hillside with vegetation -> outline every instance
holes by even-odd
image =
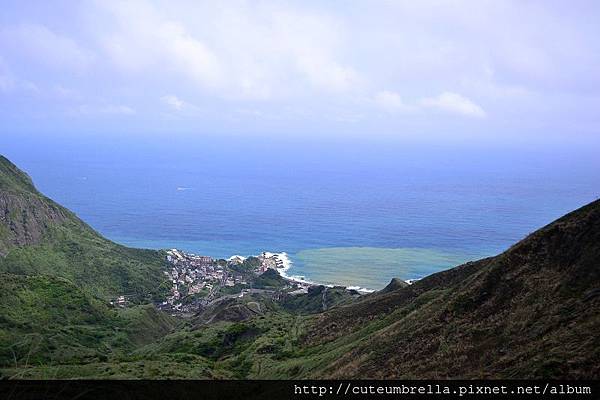
[[[320,314],[312,322],[300,346],[317,352],[291,361],[280,374],[307,377],[358,378],[563,378],[600,377],[600,247],[600,202],[598,200],[565,216],[532,234],[500,255],[467,264],[429,276],[409,286],[402,286],[366,297],[359,302]]]
[[[65,278],[88,291],[107,299],[124,293],[140,301],[161,296],[165,289],[162,271],[163,267],[164,253],[157,251],[127,248],[105,239],[71,212],[38,192],[29,177],[3,156],[0,156],[0,272],[22,275],[30,275],[41,274]]]
[[[244,293],[234,286],[185,317],[161,311],[156,301],[166,289],[163,276],[165,257],[162,252],[126,248],[104,239],[72,213],[39,193],[26,175],[4,158],[0,158],[0,376],[11,378],[197,378],[534,378],[600,378],[600,201],[593,202],[540,229],[501,254],[436,273],[410,285],[396,278],[382,291],[365,295],[339,287],[312,286],[305,292],[294,290],[273,269],[256,276]],[[129,292],[135,295],[127,308],[113,307],[107,298]],[[255,258],[236,266],[244,274],[255,267]]]

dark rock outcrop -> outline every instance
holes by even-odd
[[[385,288],[380,291],[380,293],[386,293],[394,291],[398,289],[404,288],[410,286],[408,283],[398,278],[393,278],[390,282]]]

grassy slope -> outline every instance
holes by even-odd
[[[135,343],[136,339],[148,332],[145,325],[141,331],[139,320],[148,320],[148,316],[132,320],[121,314],[112,317],[122,325],[126,323],[129,329],[118,326],[114,332],[107,332],[100,346],[117,348],[106,357],[93,353],[85,359],[64,359],[54,363],[43,359],[41,363],[26,363],[22,361],[15,367],[9,363],[0,369],[0,375],[24,378],[146,378],[154,379],[173,378],[214,378],[225,379],[263,376],[273,363],[293,357],[299,346],[299,342],[308,317],[296,316],[281,310],[274,311],[240,322],[221,321],[209,324],[195,325],[189,322],[167,334]],[[97,329],[98,335],[104,334],[106,327],[101,324]],[[45,334],[55,331],[56,327]],[[120,342],[115,346],[114,341]]]
[[[4,258],[0,258],[0,271],[22,275],[43,274],[64,277],[107,300],[121,294],[126,294],[136,301],[141,302],[163,296],[168,287],[162,274],[164,263],[161,252],[150,250],[133,249],[118,245],[102,238],[86,227],[72,221],[67,221],[60,225],[48,228],[40,243],[13,248]]]
[[[3,171],[0,175],[0,189],[4,190],[21,191],[26,191],[38,193],[33,184],[30,177],[22,171],[6,158],[0,155],[0,171]]]
[[[87,293],[66,279],[42,275],[26,276],[0,273],[0,365],[4,370],[1,374],[11,376],[27,370],[30,366],[46,368],[54,368],[58,365],[67,364],[81,364],[104,362],[115,362],[138,347],[147,344],[172,331],[178,325],[176,320],[155,310],[151,305],[138,306],[125,310],[115,310],[94,296]]]
[[[25,378],[68,378],[77,377],[100,378],[185,378],[240,377],[248,375],[255,359],[270,358],[270,352],[277,354],[290,350],[292,346],[287,330],[290,326],[295,327],[295,317],[281,310],[240,323],[226,321],[177,330],[179,322],[147,305],[117,311],[107,306],[108,298],[122,293],[135,294],[142,301],[147,293],[161,295],[163,255],[158,252],[125,248],[104,239],[69,211],[44,196],[35,189],[29,177],[4,158],[0,157],[0,241],[0,347],[0,370],[2,376]],[[261,282],[268,286],[277,286],[281,277],[265,277]],[[273,302],[267,298],[258,308],[273,311]],[[247,308],[256,310],[258,303],[249,295]],[[298,340],[297,328],[292,338]]]
[[[192,326],[167,336],[139,351],[141,357],[177,354],[201,356],[210,361],[216,376],[240,378],[462,378],[492,377],[497,378],[600,378],[600,275],[600,201],[596,201],[539,230],[501,255],[460,266],[428,277],[408,287],[400,285],[385,292],[366,296],[357,302],[336,307],[327,312],[311,316],[294,315],[281,309],[244,321]]]
[[[164,255],[158,251],[135,249],[124,247],[105,239],[68,210],[42,195],[35,189],[29,177],[0,155],[0,272],[7,272],[21,275],[44,274],[66,278],[95,294],[107,299],[122,294],[130,294],[139,301],[152,297],[160,297],[167,287],[162,274]]]
[[[501,255],[468,264],[430,276],[409,287],[365,297],[362,301],[321,314],[311,325],[296,358],[274,365],[271,374],[279,376],[353,378],[470,378],[479,377],[600,378],[600,201],[596,201],[539,230]]]
[[[151,305],[133,307],[127,310],[116,310],[108,307],[108,299],[121,294],[129,294],[139,302],[161,296],[166,286],[162,272],[164,256],[161,252],[126,248],[104,239],[71,212],[39,193],[28,176],[0,155],[0,367],[4,376],[24,376],[32,366],[40,371],[39,377],[69,376],[68,368],[61,365],[73,365],[70,376],[83,374],[85,370],[79,367],[86,364],[104,363],[103,371],[119,375],[125,373],[118,368],[119,359],[137,348],[170,332],[175,326],[175,320],[158,312]],[[131,367],[140,374],[146,370],[138,365]]]
[[[93,281],[86,281],[83,276],[68,275],[71,261],[64,261],[66,270],[60,274],[85,283],[80,287],[61,277],[8,275],[1,277],[0,343],[3,375],[22,377],[155,378],[272,378],[343,377],[358,378],[524,377],[600,378],[600,269],[600,201],[596,201],[541,229],[499,256],[470,263],[430,276],[408,287],[400,285],[316,315],[302,316],[295,307],[319,309],[323,299],[317,296],[296,299],[282,307],[258,296],[236,300],[249,309],[256,309],[250,302],[261,304],[260,309],[269,311],[238,322],[222,320],[207,325],[199,318],[176,330],[172,320],[146,306],[120,311],[110,309],[94,295]],[[46,264],[42,272],[49,273],[66,258],[78,253],[76,264],[94,263],[89,247],[105,248],[105,240],[90,232],[89,242],[73,252],[72,244],[80,244],[88,231],[79,232],[67,222],[57,232],[45,231],[44,239],[28,246],[11,246],[21,258],[30,261],[13,264],[41,268],[45,257],[36,255],[41,247],[61,256]],[[135,268],[128,268],[129,277],[100,283],[104,291],[113,287],[124,289],[136,280]],[[117,257],[126,262],[127,249],[118,246],[109,258]],[[18,233],[12,239],[36,241],[36,236]],[[50,212],[48,218],[61,219]]]

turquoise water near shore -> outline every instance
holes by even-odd
[[[220,139],[200,138],[190,142],[154,139],[146,142],[91,140],[51,141],[34,145],[25,141],[1,142],[3,154],[25,169],[44,193],[69,208],[107,237],[125,245],[150,248],[174,248],[215,257],[258,254],[262,251],[287,252],[294,264],[287,274],[301,276],[311,281],[379,289],[393,277],[412,280],[472,260],[498,253],[536,229],[558,217],[597,198],[600,192],[600,161],[594,149],[582,147],[530,148],[470,148],[418,146],[399,143],[363,144],[334,143],[317,147],[304,143],[250,141],[228,142]]]
[[[329,248],[302,250],[291,257],[296,260],[296,268],[291,269],[291,275],[307,277],[326,284],[341,284],[347,286],[356,286],[369,289],[378,289],[384,287],[390,280],[389,272],[393,271],[395,275],[405,280],[421,278],[425,276],[462,263],[479,258],[482,254],[468,254],[455,251],[445,251],[437,249],[402,248],[393,249],[387,248],[361,247],[341,247],[337,248]]]
[[[464,252],[450,250],[419,248],[338,247],[330,248],[307,249],[287,254],[293,266],[287,272],[287,276],[322,284],[350,286],[366,289],[381,289],[394,277],[399,277],[405,280],[419,279],[430,274],[493,254],[494,250],[474,252]],[[255,250],[239,251],[244,248],[242,244],[224,243],[185,241],[154,241],[115,237],[115,241],[135,247],[163,249],[173,247],[191,252],[225,258],[235,254],[247,256],[258,254],[262,251]],[[262,249],[268,251],[272,249]]]

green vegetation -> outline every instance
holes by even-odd
[[[29,178],[4,158],[0,157],[0,378],[154,378],[420,378],[600,378],[600,280],[600,201],[589,204],[530,235],[501,255],[466,264],[429,276],[411,285],[394,279],[383,291],[363,296],[339,287],[315,286],[304,294],[287,293],[285,281],[271,269],[252,281],[252,289],[239,294],[241,286],[222,288],[222,296],[202,306],[192,318],[176,318],[157,310],[149,301],[162,297],[169,285],[162,273],[164,254],[156,251],[129,249],[102,238],[76,216],[36,191]],[[123,309],[110,307],[109,300],[124,293],[130,296],[133,306]],[[237,268],[241,275],[257,266],[251,257]]]
[[[0,154],[0,190],[5,191],[24,191],[38,193],[33,184],[30,177],[26,173],[22,171],[6,158]]]
[[[97,362],[105,362],[111,358],[118,357],[171,331],[178,325],[176,320],[156,310],[150,305],[133,307],[129,309],[117,310],[63,278],[40,275],[24,276],[9,274],[0,274],[0,366],[4,367],[21,368],[67,364],[85,364]]]
[[[342,287],[336,287],[330,288],[323,286],[313,286],[308,289],[308,293],[299,295],[290,295],[285,297],[282,302],[282,306],[286,309],[295,313],[308,314],[319,313],[336,306],[350,302],[359,297],[358,292],[353,291],[349,291]]]
[[[0,215],[4,216],[0,221],[0,272],[4,272],[21,275],[43,274],[65,278],[106,300],[124,294],[128,295],[135,301],[140,303],[152,299],[159,299],[166,293],[168,286],[162,273],[164,262],[164,254],[158,251],[133,249],[118,245],[102,237],[72,213],[39,193],[33,186],[28,176],[19,170],[5,158],[0,156]]]
[[[254,288],[263,289],[280,289],[286,286],[288,284],[282,276],[276,271],[272,269],[268,269],[254,280],[253,285]]]
[[[105,363],[174,330],[177,323],[173,318],[159,312],[151,305],[138,306],[125,310],[116,310],[109,306],[109,299],[125,294],[135,304],[161,298],[168,288],[162,273],[164,256],[161,252],[126,248],[106,240],[72,213],[41,194],[34,187],[30,178],[4,157],[0,156],[0,367],[13,369],[2,373],[9,376],[23,372],[33,367],[48,368],[63,364],[86,365],[93,363]]]
[[[191,325],[175,333],[166,336],[155,343],[144,347],[135,354],[145,359],[152,359],[168,354],[182,354],[202,357],[210,361],[216,375],[229,378],[254,378],[263,377],[265,371],[272,364],[293,356],[297,348],[307,320],[289,313],[280,311],[275,311],[241,322],[227,322],[223,321],[211,324]]]
[[[107,300],[121,294],[126,294],[138,302],[161,298],[168,291],[162,272],[164,263],[161,252],[132,249],[115,244],[100,237],[93,232],[80,225],[67,221],[62,225],[48,228],[41,242],[33,245],[14,248],[0,261],[0,271],[22,275],[44,274],[63,277],[84,287],[95,294]]]

